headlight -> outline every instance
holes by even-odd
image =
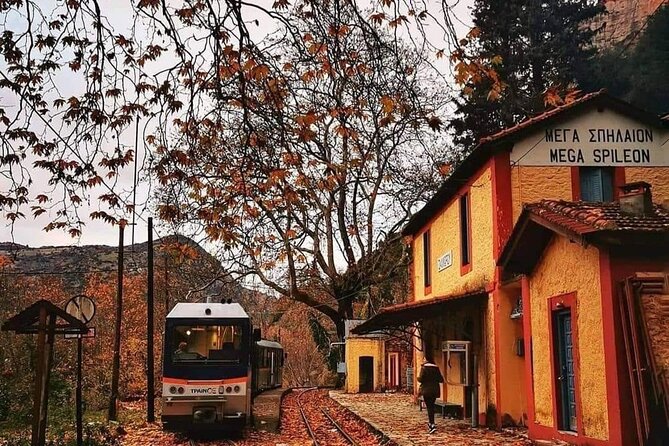
[[[177,393],[177,389],[176,386],[172,386],[169,388],[169,392],[172,394],[173,394]]]
[[[235,393],[239,393],[240,391],[240,387],[239,385],[235,385],[234,387],[234,391]]]
[[[180,394],[184,394],[185,391],[183,387],[180,386],[178,389],[178,393]]]
[[[226,386],[226,393],[232,393],[232,387],[228,386],[227,388]]]

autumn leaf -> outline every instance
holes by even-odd
[[[395,103],[394,99],[389,96],[385,95],[383,95],[380,99],[380,104],[381,102],[383,112],[387,114],[388,114],[392,113],[395,107]]]

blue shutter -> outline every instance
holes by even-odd
[[[600,168],[601,182],[601,201],[608,202],[613,201],[614,196],[613,189],[613,168]]]
[[[579,169],[580,183],[581,200],[593,202],[604,202],[613,200],[613,169],[607,168],[601,168],[585,167]]]

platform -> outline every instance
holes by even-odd
[[[412,396],[401,393],[381,393],[347,394],[340,391],[331,391],[330,396],[342,405],[366,421],[374,428],[394,443],[400,446],[430,446],[440,444],[470,446],[468,445],[502,446],[528,446],[532,444],[527,438],[525,431],[509,432],[494,431],[483,428],[472,428],[465,422],[461,420],[444,419],[436,416],[437,432],[431,435],[427,433],[427,416],[425,411],[419,411],[418,405],[413,404]]]
[[[253,423],[256,430],[276,433],[279,431],[281,403],[282,395],[289,389],[285,388],[278,388],[265,391],[255,397],[253,404]]]

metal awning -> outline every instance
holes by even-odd
[[[393,329],[407,326],[419,321],[435,318],[447,311],[454,302],[460,302],[466,299],[476,299],[487,297],[488,293],[482,289],[461,294],[452,295],[400,304],[382,308],[377,314],[351,330],[353,334],[363,334],[375,331]]]

